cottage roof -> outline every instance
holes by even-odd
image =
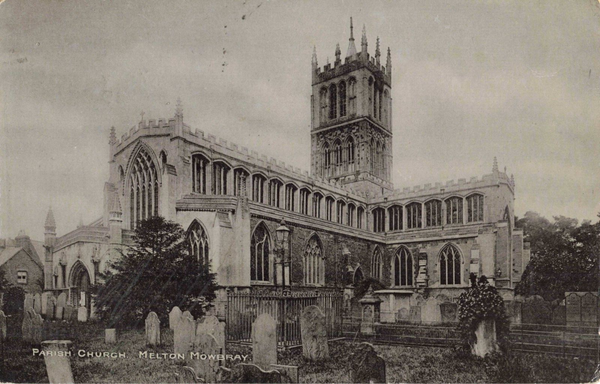
[[[24,249],[20,247],[7,247],[0,252],[0,266],[4,264],[14,256],[20,251]]]

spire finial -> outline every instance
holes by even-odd
[[[53,213],[52,207],[50,206],[48,211],[44,226],[46,230],[52,231],[52,232],[56,229],[56,225]]]
[[[377,36],[376,43],[376,56],[380,56],[380,41],[379,36]]]
[[[335,63],[336,65],[340,63],[341,62],[340,55],[341,57],[341,52],[340,47],[338,42],[336,45],[335,54],[336,60],[335,58]]]
[[[366,27],[363,23],[363,28],[361,42],[361,50],[363,55],[366,55],[367,53],[367,48],[368,46],[366,32]]]
[[[313,46],[312,63],[312,64],[316,66],[318,65],[317,56],[316,46]]]
[[[493,169],[492,171],[493,173],[497,173],[499,172],[497,160],[497,157],[494,157],[493,165]]]
[[[391,56],[391,51],[389,47],[388,46],[387,53],[386,67],[386,71],[390,76],[391,74],[392,67]]]
[[[350,34],[349,43],[347,51],[346,57],[351,57],[355,55],[356,53],[356,47],[354,41],[355,40],[353,34],[353,21],[351,16],[350,21]]]
[[[351,16],[350,19],[350,40],[353,41],[354,41],[353,32],[353,20]]]
[[[181,118],[183,118],[183,111],[181,99],[178,96],[176,106],[176,111],[175,116]]]

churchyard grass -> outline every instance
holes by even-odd
[[[387,382],[585,382],[591,379],[596,365],[594,360],[535,354],[513,353],[509,358],[492,358],[480,359],[460,355],[450,348],[416,347],[375,345],[377,352],[387,363]],[[160,360],[139,358],[139,351],[152,351],[160,353],[170,353],[173,349],[173,332],[167,328],[161,328],[163,344],[157,347],[146,346],[144,329],[120,331],[117,344],[110,345],[104,344],[104,327],[93,323],[80,325],[73,349],[74,355],[71,359],[75,382],[132,382],[145,383],[174,381],[174,373],[182,361],[165,359]],[[348,360],[354,344],[350,341],[336,341],[329,344],[331,359],[321,362],[310,362],[303,359],[301,348],[279,352],[279,363],[299,366],[300,382],[349,382]],[[8,340],[5,345],[4,365],[0,371],[0,381],[23,382],[48,382],[42,357],[33,356],[31,347],[15,340]],[[114,351],[126,353],[127,358],[86,357],[82,358],[75,356],[80,349],[91,352]],[[251,355],[251,346],[227,344],[227,354],[243,353]],[[227,366],[233,365],[228,361]]]

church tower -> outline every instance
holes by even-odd
[[[377,195],[392,189],[391,181],[392,149],[391,71],[391,55],[388,47],[386,66],[381,65],[381,54],[378,37],[374,57],[369,55],[366,30],[363,26],[360,51],[357,51],[354,39],[353,22],[350,18],[350,36],[347,52],[342,61],[339,43],[335,51],[335,60],[333,64],[326,64],[322,69],[318,66],[316,48],[313,53],[312,61],[311,132],[311,172],[313,176],[332,181],[337,181],[358,191],[367,192],[372,196]]]

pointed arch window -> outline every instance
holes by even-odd
[[[207,266],[209,262],[209,247],[208,238],[206,233],[202,225],[198,221],[194,221],[190,226],[188,230],[187,237],[188,242],[191,256],[195,257],[197,261],[202,263]]]
[[[372,210],[373,220],[373,231],[376,232],[384,232],[385,230],[385,210],[382,208],[376,208]]]
[[[268,204],[275,207],[279,207],[280,205],[280,193],[282,185],[283,185],[282,182],[276,179],[272,179],[269,183],[269,195]]]
[[[259,174],[255,174],[252,178],[252,200],[259,203],[264,203],[264,194],[266,179],[265,177]]]
[[[374,96],[373,89],[373,79],[371,76],[368,81],[368,112],[370,116],[372,115],[373,111],[373,94]]]
[[[363,228],[364,216],[364,212],[365,212],[364,208],[359,206],[357,209],[357,228],[361,229]]]
[[[440,253],[439,264],[440,262],[440,285],[457,285],[461,283],[461,258],[458,249],[450,244],[444,247]]]
[[[323,146],[322,155],[323,153],[323,174],[324,176],[328,176],[330,175],[331,161],[329,144],[326,142]]]
[[[347,142],[347,147],[346,145],[347,151],[347,155],[346,155],[348,166],[349,164],[349,171],[354,171],[355,155],[355,144],[354,140],[352,136],[349,136]]]
[[[344,201],[340,200],[338,201],[337,202],[336,209],[337,219],[337,223],[342,224],[344,224],[344,212],[346,207],[346,203]]]
[[[341,143],[339,139],[334,142],[333,147],[333,164],[335,167],[335,173],[338,173],[342,164],[342,147]]]
[[[150,156],[143,147],[136,156],[131,165],[130,184],[130,229],[134,229],[141,219],[142,220],[158,214],[158,201],[159,197],[158,178],[157,170]]]
[[[348,93],[349,97],[348,96],[349,102],[349,114],[352,115],[356,113],[356,79],[354,78],[350,78],[348,85],[349,85]]]
[[[413,286],[414,274],[413,261],[412,256],[409,250],[405,247],[400,247],[397,251],[394,257],[393,271],[394,281],[394,286]]]
[[[321,218],[321,207],[323,196],[321,193],[318,192],[313,194],[312,205],[312,216],[319,218]]]
[[[212,194],[217,195],[228,195],[228,177],[230,170],[229,166],[222,162],[214,162],[213,165]]]
[[[234,192],[235,196],[247,196],[247,190],[246,192],[247,184],[247,180],[249,176],[249,173],[242,169],[234,169]]]
[[[321,242],[316,236],[311,237],[306,247],[304,255],[304,274],[305,284],[318,285],[324,284],[325,276],[324,260]]]
[[[270,281],[270,238],[269,233],[266,227],[263,223],[260,223],[254,231],[251,241],[251,281],[266,282]]]
[[[285,187],[285,209],[291,211],[295,211],[296,207],[296,196],[298,188],[295,185],[291,184],[287,184]]]
[[[340,82],[338,91],[339,93],[339,113],[340,117],[345,117],[346,115],[347,98],[346,97],[346,84],[343,80],[342,82]]]
[[[402,207],[398,205],[395,205],[388,208],[389,224],[389,230],[392,231],[402,230],[403,221],[402,214]]]
[[[328,196],[325,200],[326,202],[326,220],[333,221],[333,214],[334,204],[334,200],[333,198]]]
[[[442,204],[440,200],[432,200],[425,203],[426,225],[428,227],[442,226],[441,218],[442,218],[441,212]]]
[[[335,119],[337,116],[337,88],[335,84],[331,84],[329,88],[329,119]]]
[[[320,91],[320,121],[323,122],[326,120],[327,114],[327,89],[323,87]]]
[[[347,207],[347,225],[354,227],[355,225],[355,219],[356,207],[353,203],[349,203]]]
[[[304,188],[300,189],[300,213],[303,214],[308,215],[309,213],[309,208],[310,190],[306,189],[307,188]]]
[[[406,206],[407,214],[407,229],[416,229],[421,227],[422,203],[412,203]]]
[[[452,197],[446,200],[446,214],[447,224],[463,224],[463,199],[460,197]]]
[[[373,278],[374,278],[381,281],[383,276],[383,260],[381,251],[379,247],[376,247],[373,253],[372,260],[372,274]]]
[[[359,265],[355,271],[353,277],[353,285],[355,285],[355,286],[364,280],[364,275],[362,271],[362,269]]]
[[[470,196],[466,198],[467,206],[467,222],[474,222],[483,221],[483,208],[484,196],[480,194],[475,194]]]
[[[209,163],[208,159],[202,155],[197,154],[192,156],[192,170],[193,192],[204,194],[206,194],[207,190],[206,186],[207,174],[207,170]]]

